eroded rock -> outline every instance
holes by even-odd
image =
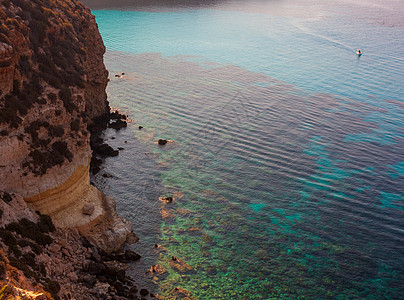
[[[85,204],[82,209],[82,213],[85,215],[92,215],[95,209],[95,208],[94,204]]]

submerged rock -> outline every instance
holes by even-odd
[[[120,153],[119,152],[118,150],[114,150],[112,147],[107,144],[103,143],[105,144],[98,144],[93,146],[93,151],[97,154],[101,155],[102,156],[116,156]]]
[[[179,258],[173,257],[172,257],[170,261],[170,266],[171,268],[179,273],[184,274],[191,274],[196,272],[194,268],[186,263],[185,261]]]
[[[141,289],[139,293],[140,293],[141,296],[147,296],[149,293],[149,291],[145,289]]]
[[[126,250],[123,256],[124,260],[129,261],[136,261],[140,259],[142,257],[134,251],[129,249],[127,250]]]
[[[166,252],[168,251],[167,248],[161,245],[155,244],[154,246],[154,250],[157,251],[162,252]]]
[[[149,276],[153,277],[154,280],[162,280],[166,278],[169,274],[168,275],[167,269],[162,266],[158,264],[150,267],[149,271],[147,272]]]
[[[209,275],[215,275],[217,274],[217,270],[215,266],[208,266],[206,269],[206,273]]]
[[[176,287],[171,292],[171,294],[175,296],[177,300],[178,299],[195,299],[189,291],[182,288]]]
[[[168,210],[163,208],[161,211],[161,215],[163,219],[172,218],[175,216]]]

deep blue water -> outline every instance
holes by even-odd
[[[107,160],[103,171],[112,174],[114,178],[106,179],[101,174],[93,180],[116,199],[119,212],[132,221],[140,242],[133,246],[144,258],[130,270],[135,278],[144,282],[155,292],[168,296],[175,287],[187,288],[197,299],[339,298],[400,299],[404,292],[404,44],[403,5],[399,2],[363,2],[335,1],[326,3],[303,1],[219,2],[199,7],[152,7],[94,11],[107,49],[105,60],[111,79],[107,90],[110,103],[128,113],[133,121],[128,128],[119,132],[107,131],[106,135],[111,145],[124,148],[118,157]],[[170,262],[172,256],[181,258],[194,269],[190,272],[179,272]],[[167,269],[166,275],[159,278],[144,273],[154,264],[160,264]],[[174,196],[174,202],[166,205],[157,199],[161,195]],[[157,146],[159,137],[175,141],[164,146]],[[152,249],[155,244],[163,245],[165,251]],[[364,50],[360,58],[355,53],[356,48]],[[115,78],[122,72],[126,72],[122,78]]]

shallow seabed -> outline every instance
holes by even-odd
[[[404,94],[402,84],[404,77],[403,28],[399,22],[381,23],[380,8],[366,6],[362,11],[343,11],[351,4],[347,1],[336,1],[313,12],[313,6],[302,6],[298,15],[282,9],[253,1],[250,5],[228,2],[207,7],[146,11],[94,11],[108,50],[105,59],[112,78],[108,88],[109,101],[128,113],[133,120],[128,128],[119,132],[107,131],[110,145],[124,147],[118,158],[107,159],[104,170],[115,177],[106,180],[101,174],[92,180],[117,199],[119,212],[132,221],[141,241],[133,247],[144,257],[131,271],[136,279],[148,282],[149,288],[166,296],[176,287],[186,288],[198,299],[352,298],[399,299],[404,293]],[[183,259],[193,269],[181,272],[170,263],[172,256]],[[164,276],[150,276],[146,272],[153,264],[160,264],[168,270]],[[162,195],[173,196],[173,203],[163,204],[157,198]],[[155,144],[159,138],[174,140],[163,147]],[[363,57],[355,57],[355,48],[363,48]],[[125,71],[122,79],[113,76]],[[163,247],[154,250],[155,243]]]

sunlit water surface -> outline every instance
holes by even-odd
[[[399,299],[404,293],[404,45],[403,8],[400,2],[365,2],[333,1],[326,3],[304,1],[256,1],[252,2],[212,1],[210,5],[128,7],[117,10],[94,10],[107,50],[105,60],[111,79],[107,91],[111,105],[127,112],[133,121],[126,130],[105,132],[110,145],[124,148],[118,157],[107,159],[103,171],[92,180],[116,200],[118,211],[132,222],[141,241],[131,247],[142,255],[142,260],[131,267],[132,275],[153,291],[166,296],[176,287],[186,288],[197,299],[346,298]],[[180,258],[193,268],[181,273],[170,263],[172,256]],[[154,264],[165,266],[167,273],[160,277],[145,273]],[[175,197],[173,203],[164,204],[157,199],[163,195]],[[157,146],[159,137],[175,141],[164,146]],[[364,50],[361,57],[355,56],[356,47]],[[104,173],[112,174],[113,178],[102,177]],[[155,243],[165,247],[155,250]],[[122,72],[126,72],[122,78],[115,78]]]

